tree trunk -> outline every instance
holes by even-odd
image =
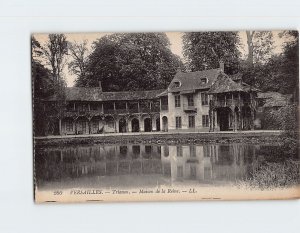
[[[252,67],[253,65],[253,40],[252,42],[254,31],[250,32],[251,31],[246,31],[247,38],[248,52],[248,57],[247,59],[249,67]]]

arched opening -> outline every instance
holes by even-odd
[[[239,108],[237,107],[235,107],[234,112],[234,130],[238,130],[240,129],[239,125],[240,127],[240,119],[239,115],[240,111],[239,113]]]
[[[159,131],[160,131],[160,117],[157,117],[156,120],[156,130]]]
[[[252,121],[251,118],[251,108],[248,106],[247,106],[243,108],[242,115],[242,126],[244,127],[241,127],[245,130],[250,130],[251,128]]]
[[[63,127],[64,131],[63,129],[63,134],[72,134],[76,133],[74,131],[75,126],[74,128],[74,121],[73,119],[68,117],[69,118],[64,118],[62,121]]]
[[[132,132],[139,132],[140,131],[139,120],[135,118],[133,118],[131,122],[132,124]]]
[[[162,119],[162,130],[166,132],[168,131],[168,118],[165,116],[163,116]]]
[[[144,118],[144,131],[147,132],[151,132],[152,127],[152,123],[150,118],[146,118],[145,120]]]
[[[98,117],[96,116],[92,118],[90,123],[91,131],[92,134],[96,134],[103,133],[104,129],[104,125],[102,120],[98,115]]]
[[[109,116],[105,117],[105,119],[104,132],[115,132],[115,125],[114,118],[112,116]]]
[[[125,119],[123,118],[122,117],[119,121],[119,131],[120,133],[124,133],[127,132],[127,123]]]
[[[88,119],[84,117],[79,117],[76,122],[76,134],[88,134],[89,132],[89,128]]]

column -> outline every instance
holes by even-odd
[[[77,120],[75,118],[74,122],[75,126],[75,134],[77,134]]]
[[[91,134],[91,119],[88,119],[88,133]]]
[[[132,124],[130,123],[132,123],[130,119],[127,120],[128,124],[127,122],[128,128],[128,132],[132,132]]]
[[[119,125],[118,119],[116,119],[114,120],[115,124],[115,130],[116,134],[118,132],[120,131],[118,131]]]
[[[215,127],[217,131],[220,131],[220,125],[219,127],[218,117],[217,110],[214,111],[215,117]]]
[[[62,135],[62,122],[60,117],[59,122],[59,135]]]
[[[213,131],[212,122],[212,111],[213,110],[209,109],[209,131],[212,132]],[[203,126],[203,122],[202,123],[202,128]],[[203,121],[203,119],[201,120]]]
[[[140,118],[139,116],[139,120],[140,132],[144,132],[144,123],[141,116]]]
[[[255,119],[254,112],[254,111],[251,107],[251,130],[254,130],[254,119],[255,121],[254,117]]]
[[[215,110],[213,110],[212,113],[212,131],[215,131]]]
[[[152,131],[157,131],[156,124],[156,118],[154,117],[151,118],[152,124]]]
[[[235,110],[233,110],[233,117],[234,115],[233,119],[234,123],[233,121],[233,131],[236,131],[237,129],[237,115]]]

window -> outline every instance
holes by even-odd
[[[202,115],[202,126],[205,127],[209,127],[209,116],[207,115]]]
[[[177,176],[178,178],[182,178],[183,176],[183,166],[177,166]]]
[[[203,105],[208,105],[208,95],[205,93],[201,93],[202,106]]]
[[[196,157],[196,147],[193,145],[191,145],[190,148],[190,157]]]
[[[195,117],[196,116],[192,115],[188,117],[189,124],[189,128],[195,128]]]
[[[164,147],[164,156],[167,157],[169,156],[169,147],[170,146],[166,145]]]
[[[195,166],[191,166],[190,169],[190,178],[192,179],[196,179],[197,175],[197,171]]]
[[[182,157],[183,156],[182,151],[182,146],[178,146],[176,147],[177,151],[177,157]]]
[[[175,98],[175,107],[180,107],[180,95],[176,95]]]
[[[73,122],[71,120],[67,120],[69,121],[66,121],[66,131],[71,132],[69,131],[73,131]]]
[[[201,78],[201,84],[205,84],[209,81],[208,80],[207,78]]]
[[[209,146],[205,145],[203,147],[203,151],[204,157],[210,157],[210,150]]]
[[[188,106],[194,106],[194,96],[193,95],[189,95],[187,96],[188,102]]]
[[[176,119],[176,129],[180,129],[182,125],[181,122],[181,117],[177,116],[179,117],[174,118]]]
[[[181,85],[180,81],[174,81],[174,86],[175,88],[179,88]]]

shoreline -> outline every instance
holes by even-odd
[[[279,143],[283,141],[281,137],[282,131],[246,131],[234,132],[230,132],[160,132],[138,133],[129,133],[123,134],[119,133],[95,135],[76,135],[58,136],[38,137],[34,137],[34,144],[36,147],[51,146],[74,145],[103,144],[167,144],[171,145],[182,144],[216,143]]]

